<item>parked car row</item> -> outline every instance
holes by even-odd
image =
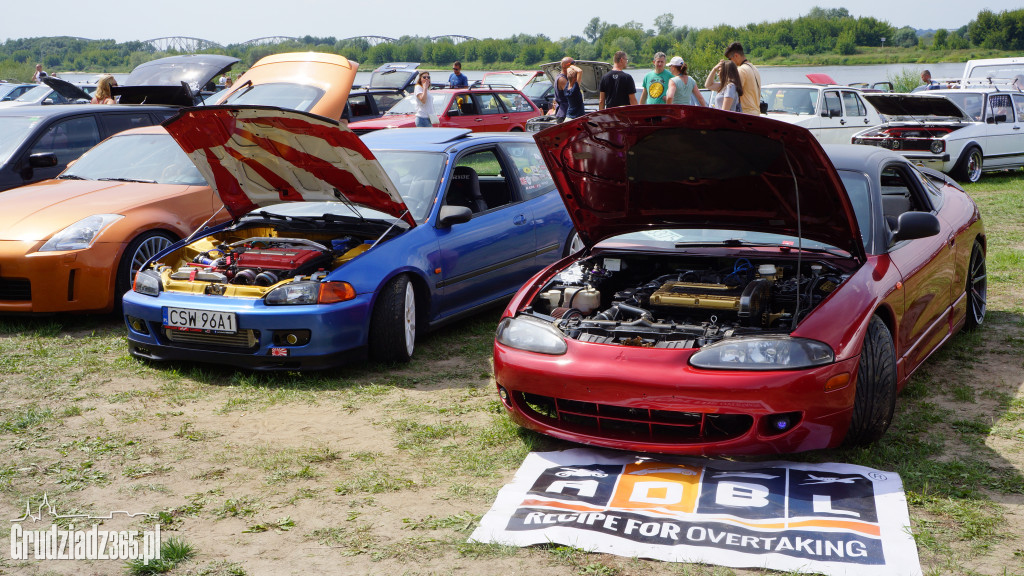
[[[498,398],[514,421],[538,432],[577,442],[633,450],[693,454],[789,452],[869,443],[882,436],[891,422],[897,393],[931,353],[960,329],[978,327],[986,314],[985,231],[977,206],[954,181],[883,146],[821,146],[789,98],[808,97],[818,119],[871,124],[864,94],[847,87],[784,85],[772,92],[776,115],[798,119],[789,123],[706,108],[653,105],[601,110],[530,135],[512,132],[540,110],[520,89],[494,85],[435,91],[436,115],[453,128],[375,130],[405,125],[398,112],[362,122],[342,122],[358,64],[334,55],[284,54],[263,58],[211,106],[47,107],[56,122],[76,112],[94,113],[97,127],[116,120],[107,113],[142,115],[161,124],[116,133],[91,149],[55,178],[0,193],[0,312],[120,311],[132,356],[149,361],[209,362],[258,370],[322,369],[365,356],[384,363],[409,361],[421,334],[487,307],[508,302],[495,336],[494,361]],[[17,152],[22,166],[47,170],[59,155],[30,146]]]

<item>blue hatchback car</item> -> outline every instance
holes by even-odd
[[[310,114],[265,107],[212,107],[187,109],[164,125],[218,192],[234,220],[172,245],[141,269],[122,304],[131,355],[143,359],[200,361],[258,369],[321,369],[344,363],[354,355],[386,362],[408,361],[418,334],[506,299],[537,271],[566,255],[573,235],[572,224],[534,141],[526,135],[471,132],[463,129],[382,130],[361,138],[332,120]]]

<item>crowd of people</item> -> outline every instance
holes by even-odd
[[[598,109],[640,104],[671,104],[704,106],[756,115],[762,114],[760,97],[761,77],[759,71],[746,57],[741,43],[733,41],[724,52],[724,58],[710,71],[704,86],[717,94],[712,102],[707,102],[694,79],[688,75],[688,66],[681,56],[675,56],[668,60],[664,52],[657,52],[652,60],[653,70],[643,77],[639,100],[634,78],[627,72],[628,54],[623,51],[616,52],[613,59],[613,69],[600,78]],[[554,115],[557,124],[584,114],[582,94],[579,85],[582,73],[571,56],[561,60],[561,72],[555,81],[553,106],[549,114]]]

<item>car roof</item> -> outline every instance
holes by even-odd
[[[888,160],[897,160],[905,163],[906,159],[900,154],[881,147],[849,144],[828,144],[822,146],[836,169],[871,173],[871,167]]]
[[[123,105],[95,107],[83,104],[70,104],[66,105],[30,105],[0,109],[0,116],[35,116],[44,117],[63,116],[94,112],[102,114],[135,111],[158,111],[175,110],[179,108],[172,106],[148,105]]]

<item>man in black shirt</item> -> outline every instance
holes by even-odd
[[[620,106],[637,104],[635,82],[631,75],[624,71],[628,62],[627,54],[623,51],[617,51],[614,56],[613,69],[602,77],[600,84],[599,109]]]

